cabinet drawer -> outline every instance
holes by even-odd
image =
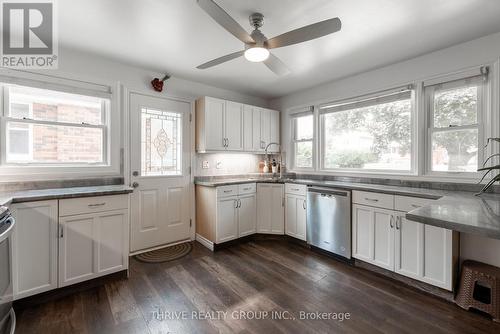
[[[404,196],[400,196],[396,195],[395,198],[395,210],[399,211],[408,212],[418,208],[429,204],[433,201],[435,201],[433,199],[423,198]]]
[[[245,184],[239,184],[238,187],[238,194],[240,195],[254,193],[256,192],[256,184],[254,183],[247,183]]]
[[[98,212],[120,209],[124,209],[128,208],[128,195],[124,194],[124,195],[99,196],[91,197],[64,199],[59,201],[59,216],[65,216]]]
[[[307,186],[305,185],[289,183],[286,183],[285,186],[285,193],[290,194],[294,194],[304,196],[306,196],[307,188]]]
[[[376,207],[384,208],[389,209],[394,209],[394,195],[384,194],[371,192],[359,191],[352,191],[352,199],[353,203]]]
[[[238,185],[230,185],[226,186],[221,186],[217,187],[217,197],[221,197],[234,196],[238,194]]]

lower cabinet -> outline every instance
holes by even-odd
[[[302,240],[306,240],[306,196],[301,196],[289,194],[285,194],[285,234],[296,238]]]
[[[127,269],[127,260],[128,256],[127,247],[127,232],[128,210],[123,210],[108,211],[104,212],[61,217],[59,221],[59,286],[62,287],[115,272]]]
[[[446,229],[423,224],[405,219],[406,212],[370,206],[362,204],[352,204],[352,223],[353,257],[391,271],[448,290],[453,291],[454,269],[458,248],[458,233]],[[397,203],[416,202],[423,199],[414,199],[402,196],[395,196],[396,208],[406,209],[415,208],[417,204],[404,206]],[[373,192],[370,196],[376,199],[377,195]],[[377,202],[382,202],[382,197]]]
[[[284,184],[271,184],[261,183],[257,185],[257,233],[276,234],[284,234]]]
[[[16,225],[13,235],[13,281],[14,299],[18,299],[101,276],[128,268],[128,195],[105,196],[30,202],[12,204],[11,210],[16,220]]]
[[[235,239],[238,237],[238,215],[237,211],[238,201],[236,195],[235,197],[221,198],[217,200],[217,210],[216,233],[216,243],[221,243]]]
[[[15,300],[57,288],[58,284],[57,279],[58,265],[57,261],[58,251],[57,237],[58,229],[58,200],[51,200],[49,201],[42,201],[13,204],[10,208],[16,221],[15,230],[13,234],[13,252],[12,256],[13,262],[13,290]]]
[[[196,215],[197,219],[196,226],[197,239],[202,238],[203,242],[206,242],[218,244],[256,233],[256,188],[255,183],[244,184],[215,187],[196,186]]]

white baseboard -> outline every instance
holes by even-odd
[[[207,248],[212,251],[214,250],[214,243],[210,241],[204,237],[197,233],[196,234],[196,241],[197,241],[201,244]]]

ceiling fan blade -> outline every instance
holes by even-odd
[[[271,71],[280,76],[282,76],[290,73],[291,72],[285,64],[277,57],[272,54],[270,54],[268,58],[264,62],[264,63]]]
[[[215,59],[205,63],[198,66],[196,67],[199,69],[204,69],[212,67],[223,63],[239,57],[243,55],[245,51],[238,51]]]
[[[239,24],[226,12],[212,0],[197,0],[198,5],[210,16],[218,23],[229,32],[244,43],[249,44],[255,43],[254,39],[250,36],[246,30]]]
[[[266,43],[269,49],[282,47],[299,43],[314,39],[339,31],[341,28],[341,20],[338,18],[334,18],[319,22],[300,28],[293,30],[270,39]]]

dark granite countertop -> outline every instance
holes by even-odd
[[[0,193],[0,205],[8,205],[12,203],[56,199],[84,197],[110,195],[131,193],[134,189],[125,185],[109,185],[107,186],[75,187],[50,189],[34,190],[26,190],[15,192],[8,192]]]
[[[240,178],[236,179],[226,179],[206,181],[195,181],[198,185],[214,187],[218,186],[253,182],[264,183],[272,182],[304,184],[314,186],[334,187],[349,190],[359,190],[398,195],[435,199],[431,204],[411,211],[406,214],[407,219],[430,225],[446,228],[460,232],[473,234],[492,238],[500,239],[500,194],[486,194],[479,196],[474,196],[474,192],[437,190],[425,188],[392,186],[373,184],[336,181],[328,181],[301,179],[265,179]]]

